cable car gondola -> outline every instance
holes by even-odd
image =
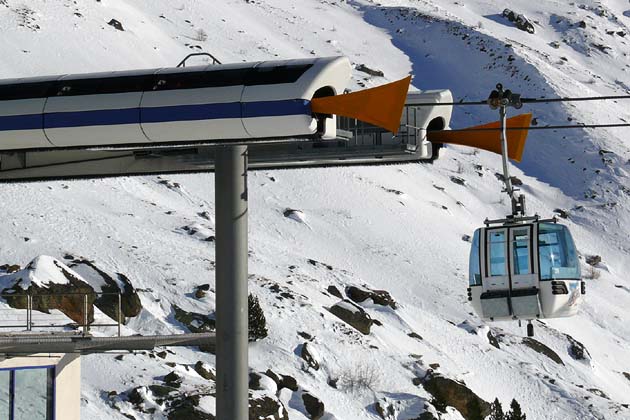
[[[487,321],[510,320],[528,320],[527,336],[533,336],[532,319],[567,317],[575,315],[585,290],[585,284],[581,278],[580,266],[577,251],[569,229],[554,218],[543,220],[536,216],[525,216],[525,200],[523,195],[516,197],[510,178],[507,162],[507,140],[505,124],[507,106],[520,107],[520,97],[504,90],[499,84],[488,100],[492,108],[500,108],[502,127],[502,148],[505,189],[512,201],[512,214],[501,220],[485,220],[485,226],[476,230],[473,236],[469,264],[469,276],[468,298],[479,317]]]

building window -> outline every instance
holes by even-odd
[[[0,419],[17,420],[54,420],[54,367],[23,367],[25,368],[0,369]]]

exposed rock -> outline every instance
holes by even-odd
[[[380,417],[385,420],[395,419],[396,411],[393,405],[388,402],[386,398],[383,399],[375,403],[375,410]]]
[[[420,335],[415,332],[411,332],[407,334],[410,337],[419,340],[423,340],[423,339]]]
[[[370,329],[373,322],[372,318],[361,308],[346,299],[332,306],[329,311],[336,316],[362,333],[366,335],[370,333]]]
[[[125,30],[121,22],[115,19],[111,19],[108,23],[108,25],[109,25],[120,31],[124,31]]]
[[[390,294],[390,293],[384,290],[373,290],[365,288],[361,288],[353,286],[346,287],[346,293],[348,297],[352,300],[357,303],[361,303],[368,299],[372,299],[374,303],[383,306],[389,306],[393,309],[397,308],[396,307],[396,303]]]
[[[491,331],[488,331],[487,336],[488,339],[490,344],[495,347],[495,348],[500,349],[500,347],[498,339],[493,335]]]
[[[337,287],[333,285],[330,285],[327,289],[328,293],[338,298],[343,299],[343,297],[341,293]]]
[[[601,256],[597,255],[589,255],[585,257],[585,261],[588,265],[595,266],[599,264],[602,260]]]
[[[182,381],[182,377],[174,371],[172,371],[163,378],[164,383],[169,386],[175,388],[179,388],[181,385]]]
[[[194,370],[202,377],[207,380],[216,381],[216,374],[213,369],[213,368],[200,361],[198,361],[194,366]]]
[[[610,399],[604,392],[599,389],[595,388],[589,388],[588,391],[602,398],[610,400],[608,399]]]
[[[450,379],[436,374],[431,373],[423,380],[423,385],[426,391],[430,393],[434,398],[432,402],[435,407],[439,410],[444,410],[447,405],[456,408],[466,420],[479,419],[485,418],[490,412],[490,404],[479,397],[462,383]]]
[[[323,402],[308,392],[304,392],[302,395],[302,399],[306,410],[312,420],[318,420],[324,415],[325,411],[325,407]]]
[[[522,343],[529,347],[535,351],[546,356],[555,362],[561,365],[565,365],[560,357],[560,356],[551,349],[542,343],[532,338],[524,337]]]
[[[515,176],[511,176],[510,179],[512,183],[513,186],[522,186],[523,184],[522,180],[521,180]],[[495,173],[495,176],[499,181],[504,182],[505,182],[505,178],[503,174],[499,173]]]
[[[252,419],[279,420],[289,420],[288,412],[284,406],[279,400],[267,396],[249,400],[249,418]],[[184,419],[188,420],[192,419]]]
[[[193,333],[198,333],[211,332],[215,330],[216,326],[215,320],[206,315],[186,311],[175,305],[172,306],[175,313],[175,319],[185,326]]]
[[[168,420],[189,420],[193,419],[198,420],[215,420],[215,416],[204,412],[197,408],[199,406],[200,398],[200,394],[190,395],[182,394],[179,398],[170,402],[170,410],[168,414]]]
[[[117,280],[101,269],[92,261],[74,257],[67,254],[64,258],[70,260],[69,267],[82,275],[86,279],[94,284],[94,282],[101,284],[100,288],[103,294],[98,297],[94,304],[104,313],[116,321],[120,320],[124,324],[128,318],[138,316],[142,310],[142,306],[140,298],[131,281],[123,273],[116,273]],[[120,315],[119,310],[118,294],[120,293]]]
[[[571,336],[567,334],[565,335],[569,342],[569,354],[573,359],[578,360],[590,360],[591,358],[590,354],[583,344],[575,339]]]
[[[630,373],[626,372],[623,372],[623,374],[626,378],[627,379],[630,381]]]
[[[289,375],[280,375],[280,380],[278,383],[278,389],[286,388],[294,392],[298,391],[298,387],[297,380],[293,377]]]
[[[558,214],[558,216],[564,219],[568,219],[570,214],[569,213],[567,210],[557,208],[553,210],[555,211],[554,212]]]
[[[304,343],[302,346],[300,355],[303,360],[305,360],[308,366],[316,371],[319,370],[320,366],[317,353],[313,347],[313,346],[308,343]]]
[[[196,287],[194,295],[197,299],[201,299],[206,296],[207,293],[210,289],[210,284],[204,284]]]
[[[451,183],[452,182],[462,186],[466,186],[466,181],[462,178],[455,176],[450,176]]]
[[[156,384],[152,384],[154,385],[149,385],[148,389],[150,390],[153,395],[159,398],[164,398],[173,393],[178,392],[178,389],[174,387]]]
[[[21,270],[21,266],[19,265],[12,265],[6,264],[1,266],[0,265],[0,270],[6,273],[11,274]]]
[[[0,293],[17,296],[6,296],[5,300],[14,309],[27,309],[27,297],[22,295],[28,294],[33,296],[32,303],[33,310],[48,313],[52,310],[56,309],[78,324],[83,324],[86,316],[88,323],[94,322],[94,303],[96,298],[94,289],[78,274],[61,262],[51,257],[45,256],[39,256],[28,264],[23,270],[16,271],[5,276],[3,283],[12,285],[0,291]],[[87,315],[86,313],[85,297],[87,295]]]
[[[369,67],[364,64],[360,64],[356,66],[356,71],[360,71],[375,77],[384,77],[384,73],[382,71],[369,68]]]

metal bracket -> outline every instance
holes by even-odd
[[[208,57],[212,59],[212,65],[218,65],[222,64],[218,59],[211,54],[206,52],[202,52],[198,53],[192,53],[186,56],[177,66],[177,68],[185,68],[187,60],[193,57],[201,56],[205,56]]]

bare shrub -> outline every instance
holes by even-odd
[[[363,363],[353,367],[354,368],[349,368],[341,372],[337,380],[338,387],[346,391],[353,393],[368,390],[374,391],[375,388],[378,381],[379,373],[376,367]]]
[[[204,29],[200,28],[195,32],[193,39],[200,42],[204,42],[207,41],[208,37],[208,35]]]

